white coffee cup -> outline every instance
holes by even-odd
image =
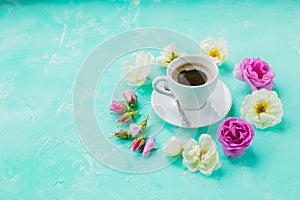
[[[155,91],[161,94],[169,96],[178,99],[182,107],[186,110],[197,110],[202,108],[205,104],[210,95],[214,90],[218,81],[219,70],[217,66],[208,56],[202,55],[189,55],[185,56],[179,57],[172,61],[167,68],[167,76],[159,76],[154,79],[152,84]],[[207,78],[206,82],[203,84],[194,86],[181,84],[176,80],[175,73],[178,73],[180,69],[184,70],[192,70],[191,66],[200,71],[204,72]],[[187,66],[187,69],[186,69],[182,66]]]

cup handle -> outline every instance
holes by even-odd
[[[174,97],[174,95],[171,91],[166,89],[166,88],[170,88],[169,87],[167,80],[167,76],[158,76],[160,77],[156,77],[153,81],[152,85],[155,91],[159,93],[167,96]],[[164,84],[164,88],[160,87],[159,84],[162,83]]]

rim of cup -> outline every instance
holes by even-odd
[[[174,83],[180,86],[188,88],[199,88],[204,87],[215,81],[218,77],[219,73],[219,70],[217,66],[208,56],[204,55],[188,55],[184,56],[181,56],[173,60],[169,65],[167,69],[167,77]],[[214,70],[213,74],[213,78],[205,83],[201,85],[198,85],[194,86],[181,84],[176,81],[172,78],[172,73],[176,67],[183,64],[184,63],[188,63],[188,62],[192,63],[194,61],[190,62],[189,60],[194,59],[199,59],[199,58],[208,62],[213,66]],[[173,64],[180,61],[177,60],[183,60],[186,62],[182,62],[178,65],[174,67],[172,67]],[[210,69],[211,69],[211,66],[208,66],[200,62],[197,63],[204,65]]]

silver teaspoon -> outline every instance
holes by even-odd
[[[175,99],[177,106],[178,111],[181,119],[181,121],[184,126],[189,128],[190,126],[191,128],[191,124],[190,122],[186,116],[186,115],[178,99],[173,95]],[[171,91],[169,87],[168,86],[164,84],[164,89],[168,91]]]

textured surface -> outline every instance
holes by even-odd
[[[48,3],[32,1],[0,1],[0,192],[0,199],[125,199],[199,199],[236,199],[240,197],[251,199],[297,199],[300,195],[299,153],[300,133],[298,122],[300,97],[296,87],[299,83],[300,71],[300,1],[245,1],[241,2],[217,1],[213,3],[201,3],[184,1],[143,3],[137,1],[131,2],[55,1]],[[226,158],[218,145],[222,164],[222,168],[208,178],[198,173],[189,173],[181,163],[181,158],[162,170],[145,174],[134,174],[118,172],[103,165],[93,158],[80,142],[73,119],[72,102],[73,86],[82,63],[92,50],[103,41],[118,33],[138,27],[152,27],[154,26],[176,30],[199,42],[207,36],[217,37],[224,36],[229,44],[229,58],[220,69],[222,79],[228,86],[233,94],[233,105],[230,115],[239,116],[240,105],[245,95],[250,92],[246,85],[234,79],[231,73],[234,65],[244,57],[260,57],[268,62],[276,73],[275,88],[283,102],[285,114],[281,124],[265,130],[257,130],[253,144],[243,156],[235,159]],[[198,133],[207,131],[200,129]]]

